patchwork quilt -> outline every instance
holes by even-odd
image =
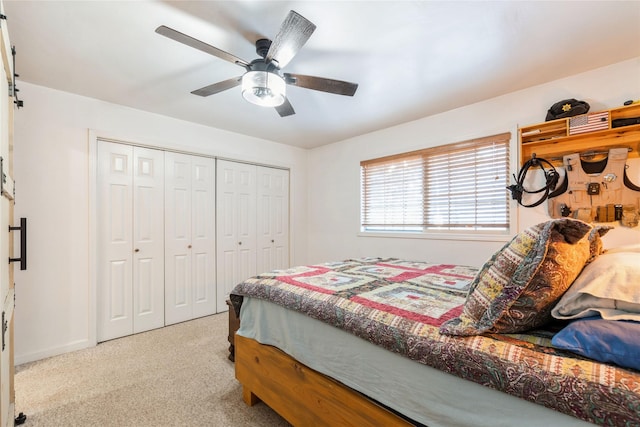
[[[478,270],[473,267],[408,261],[396,259],[364,258],[272,271],[246,280],[235,287],[231,294],[231,299],[238,314],[243,296],[264,299],[327,323],[423,364],[539,404],[596,424],[614,426],[640,426],[640,372],[597,362],[551,347],[551,338],[557,329],[537,330],[527,334],[490,334],[468,337],[454,337],[439,334],[439,326],[444,322],[459,315],[465,302],[468,287]]]

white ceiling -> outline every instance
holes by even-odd
[[[23,81],[210,126],[305,148],[315,147],[442,112],[552,80],[640,56],[640,1],[209,1],[49,1],[3,0],[12,44],[17,47],[16,71]],[[255,106],[242,99],[239,86],[206,98],[190,94],[192,90],[242,74],[245,69],[154,33],[158,25],[166,25],[249,61],[257,57],[253,43],[257,38],[274,38],[289,10],[294,10],[318,26],[313,36],[283,71],[355,82],[360,86],[353,98],[288,86],[287,95],[297,114],[282,119],[274,109]],[[23,99],[28,109],[30,99]]]

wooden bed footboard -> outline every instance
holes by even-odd
[[[294,426],[412,426],[412,424],[361,394],[332,379],[305,366],[275,347],[261,344],[251,339],[235,335],[235,367],[236,377],[243,387],[243,399],[247,405],[252,406],[261,400]]]

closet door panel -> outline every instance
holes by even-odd
[[[257,174],[257,188],[258,194],[257,201],[258,228],[257,232],[258,242],[257,262],[259,273],[279,269],[285,269],[290,266],[289,261],[289,171],[275,168],[263,167],[258,167]]]
[[[217,268],[217,312],[224,311],[226,306],[225,302],[230,292],[237,280],[237,251],[238,245],[237,230],[235,175],[235,163],[221,160],[217,160],[216,165],[216,226],[217,246],[216,250]]]
[[[145,318],[152,315],[156,309],[156,305],[153,297],[154,295],[154,276],[153,272],[154,268],[154,264],[152,259],[138,259],[136,263],[134,281],[137,285],[134,289],[134,315],[143,318]],[[158,326],[163,326],[164,320],[162,316],[161,321],[163,322]],[[140,332],[135,330],[135,320],[134,323],[134,332]]]
[[[108,263],[109,269],[106,282],[106,289],[108,293],[106,304],[108,312],[107,314],[109,322],[115,323],[120,321],[127,326],[125,330],[123,326],[123,333],[127,334],[132,332],[132,323],[129,328],[131,301],[131,293],[130,278],[131,272],[130,263],[125,260],[114,260]]]
[[[238,282],[238,258],[236,249],[234,248],[229,250],[218,252],[218,293],[221,289],[220,283],[227,284],[234,284]],[[232,285],[230,290],[224,293],[226,289],[222,288],[223,294],[218,296],[218,309],[220,312],[220,301],[228,297],[230,291],[234,285]]]
[[[133,221],[133,268],[134,272],[133,281],[133,315],[134,321],[133,332],[136,333],[164,326],[164,217],[161,213],[164,207],[164,152],[157,150],[133,147],[134,164]]]
[[[218,192],[217,227],[217,235],[220,243],[222,243],[223,247],[235,248],[236,240],[236,218],[235,213],[236,209],[234,193],[230,191],[226,191],[222,192],[219,188]]]
[[[132,197],[133,185],[132,165],[133,149],[129,146],[99,141],[97,148],[97,181],[97,232],[98,246],[97,251],[98,311],[97,340],[103,341],[133,333],[133,303],[132,299],[133,281],[132,277],[133,249]]]
[[[167,168],[165,175],[167,195],[165,199],[166,231],[165,235],[166,255],[167,259],[165,305],[166,324],[171,324],[215,313],[216,309],[215,228],[215,161],[209,158],[173,153],[166,153]]]
[[[229,188],[229,183],[226,178],[230,175],[228,170],[223,170],[221,174],[226,177],[218,181],[216,218],[217,230],[217,247],[216,251],[217,263],[217,311],[224,311],[229,292],[237,281],[238,247],[238,242],[236,230],[236,225],[237,219],[235,214],[236,208],[233,187]],[[220,161],[218,161],[217,170],[220,171]]]
[[[189,256],[184,254],[177,254],[173,256],[172,268],[174,273],[173,277],[168,277],[167,279],[173,282],[170,299],[174,307],[178,309],[184,308],[188,308],[190,298],[189,285],[191,278],[191,261]],[[187,316],[182,320],[187,320],[189,316]],[[169,324],[174,322],[168,322]]]
[[[217,167],[217,257],[218,261],[217,300],[218,313],[228,309],[225,302],[234,286],[241,281],[256,274],[256,218],[255,214],[256,204],[256,166],[231,161],[217,160]]]
[[[236,196],[236,209],[237,225],[236,234],[240,242],[246,246],[253,242],[255,238],[255,194],[247,193],[245,188],[243,192],[239,192]]]
[[[193,318],[216,313],[216,268],[215,248],[216,244],[215,237],[215,159],[193,156],[192,163],[192,256],[193,267],[192,288]]]
[[[191,159],[189,155],[166,152],[165,157],[165,300],[165,324],[168,325],[191,319],[191,273],[192,269],[191,260],[191,229],[192,225],[191,200]]]

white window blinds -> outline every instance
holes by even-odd
[[[420,232],[431,230],[471,230],[504,231],[509,229],[509,199],[507,190],[509,169],[509,148],[510,132],[488,137],[365,161],[361,162],[361,231],[387,231]]]

